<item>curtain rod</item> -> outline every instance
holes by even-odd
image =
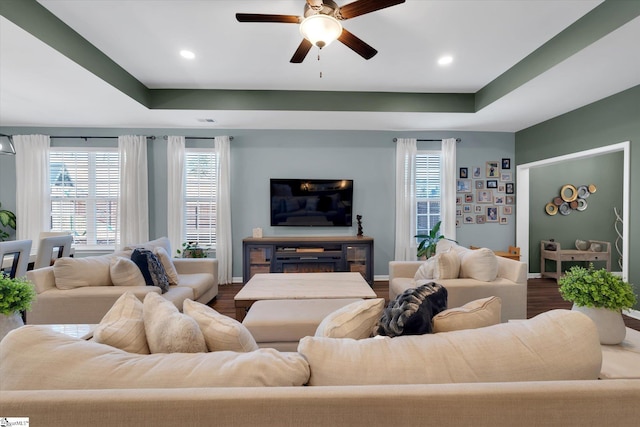
[[[415,141],[420,142],[439,142],[443,140],[445,138],[440,138],[442,139],[418,139]],[[459,143],[462,141],[461,138],[455,138],[456,142]],[[393,142],[397,142],[398,138],[394,138],[393,141]]]
[[[214,137],[195,137],[185,136],[185,139],[197,139],[212,140],[216,138]],[[168,136],[166,135],[162,137],[164,140],[168,140]],[[229,136],[229,139],[232,140],[234,139],[233,136]]]
[[[115,139],[120,138],[117,136],[50,136],[50,138],[55,139],[59,138],[62,139],[83,139],[86,141],[89,139]],[[210,139],[212,140],[216,137],[195,137],[185,136],[185,139]],[[153,140],[158,138],[155,136],[147,136],[147,138]],[[162,139],[167,140],[169,137],[165,135]],[[230,136],[229,139],[233,141],[233,136]]]

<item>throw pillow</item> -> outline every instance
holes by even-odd
[[[118,256],[110,258],[110,274],[113,285],[118,286],[146,286],[145,280],[138,266],[130,259]]]
[[[322,321],[315,332],[315,336],[334,338],[345,338],[360,339],[369,338],[377,321],[380,317],[384,308],[385,301],[382,297],[377,299],[368,299],[361,301],[351,303],[327,315]]]
[[[57,259],[53,267],[53,271],[55,279],[55,284],[58,289],[68,290],[81,287],[94,286],[108,286],[112,285],[110,274],[110,261],[109,257],[103,256],[91,256],[89,257],[64,257]]]
[[[247,328],[241,323],[236,320],[221,314],[212,308],[200,303],[187,299],[183,303],[183,312],[195,320],[203,333],[205,342],[209,351],[223,351],[250,352],[258,349],[257,343]]]
[[[460,262],[460,272],[459,277],[464,278],[472,278],[480,281],[489,282],[496,279],[498,270],[498,263],[495,254],[489,248],[481,248],[479,249],[466,251],[461,257]]]
[[[469,302],[461,307],[448,309],[439,313],[433,317],[434,333],[468,329],[474,329],[499,324],[501,321],[501,298],[494,296],[485,298]]]
[[[460,266],[460,260],[457,252],[453,250],[449,250],[449,251],[437,254],[433,257],[435,266],[433,276],[433,280],[452,279],[458,278]]]
[[[390,302],[388,306],[384,311],[380,320],[374,330],[374,335],[382,335],[391,337],[403,335],[418,335],[432,332],[432,317],[447,308],[447,290],[441,285],[431,282],[415,288],[407,289],[394,300]]]
[[[192,318],[178,311],[174,304],[156,293],[148,293],[145,297],[143,302],[144,326],[150,353],[187,353],[206,352],[207,348],[203,334],[196,321]]]
[[[434,273],[436,261],[433,256],[421,264],[414,276],[414,280],[432,280],[434,277]]]
[[[96,342],[112,346],[131,353],[150,354],[145,331],[143,312],[143,304],[132,292],[125,292],[118,299],[101,320],[94,330],[93,334],[93,338]]]
[[[144,243],[128,245],[123,249],[128,250],[132,250],[137,248],[142,249],[147,249],[152,250],[157,247],[163,247],[168,254],[171,254],[171,248],[169,239],[166,237],[160,237],[160,238],[150,241]]]
[[[137,248],[133,250],[131,257],[132,261],[138,266],[145,280],[146,286],[156,286],[160,288],[163,294],[169,290],[169,280],[164,268],[157,257],[150,250]]]
[[[161,246],[153,248],[153,253],[157,256],[161,263],[164,268],[168,278],[170,285],[178,285],[179,278],[177,271],[171,258],[167,251]]]

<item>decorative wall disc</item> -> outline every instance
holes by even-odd
[[[586,200],[584,199],[577,199],[578,205],[576,209],[579,211],[584,211],[587,207],[588,205]]]
[[[583,199],[589,197],[590,193],[587,186],[585,185],[583,185],[578,187],[578,198],[582,198]]]
[[[549,202],[551,203],[547,203],[545,207],[545,212],[549,215],[556,215],[558,211],[558,207],[553,203]]]
[[[573,201],[577,198],[578,194],[576,187],[570,184],[565,184],[561,189],[560,196],[565,202],[569,202]]]
[[[571,207],[570,207],[569,203],[565,202],[559,208],[559,210],[560,214],[565,215],[569,215],[572,211]]]
[[[590,184],[588,187],[589,192],[591,193],[595,193],[597,190],[597,188],[595,184]]]

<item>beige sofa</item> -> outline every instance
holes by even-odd
[[[495,279],[490,281],[478,280],[468,276],[474,273],[461,274],[454,274],[456,278],[439,278],[423,279],[427,281],[433,281],[442,285],[448,290],[448,307],[459,307],[471,301],[491,296],[499,296],[502,300],[502,322],[506,322],[511,319],[525,319],[527,315],[527,264],[521,262],[493,255],[491,256],[495,261]],[[424,265],[426,261],[390,261],[389,266],[389,297],[391,301],[407,289],[415,287],[418,283],[414,278],[420,267]],[[436,256],[445,253],[456,253],[459,259],[468,254],[476,255],[487,254],[488,249],[482,249],[478,252],[457,245],[447,240],[442,240],[437,244]],[[463,271],[461,266],[459,272]]]
[[[96,427],[117,425],[192,426],[228,425],[233,426],[359,426],[392,425],[485,426],[541,426],[594,425],[635,426],[640,418],[640,380],[597,380],[602,358],[596,326],[581,313],[557,309],[529,320],[474,329],[419,336],[359,340],[313,337],[304,337],[296,353],[281,353],[269,348],[248,353],[222,352],[135,355],[102,344],[70,338],[41,326],[25,326],[9,333],[0,344],[0,413],[4,417],[29,417],[31,425]]]
[[[119,256],[126,258],[130,257],[132,248],[125,248],[125,250],[101,256],[65,259],[66,266],[75,276],[86,277],[86,286],[76,286],[71,289],[60,289],[60,277],[56,278],[56,265],[26,272],[27,277],[34,285],[38,295],[31,308],[26,314],[26,324],[90,324],[99,323],[102,318],[124,292],[133,292],[141,301],[147,293],[154,292],[173,302],[178,309],[182,311],[182,304],[187,298],[206,304],[218,294],[217,259],[174,258],[169,261],[174,265],[178,277],[177,285],[171,285],[168,291],[164,293],[158,286],[115,286],[111,280],[109,268],[111,260]],[[150,248],[162,246],[169,255],[171,252],[168,239],[162,238],[137,246]]]

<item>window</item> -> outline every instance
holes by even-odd
[[[217,196],[216,192],[217,162],[215,151],[211,149],[185,149],[185,190],[184,194],[185,210],[184,214],[186,242],[196,242],[202,246],[215,247],[216,241]]]
[[[50,190],[51,212],[50,224],[51,230],[65,231],[69,230],[73,232],[75,246],[114,246],[117,240],[118,230],[119,160],[117,149],[84,150],[52,148],[50,154]]]
[[[416,180],[415,184],[416,200],[416,234],[428,234],[429,232],[441,218],[441,171],[442,159],[441,152],[437,151],[419,151],[416,156],[416,161],[415,174]]]

